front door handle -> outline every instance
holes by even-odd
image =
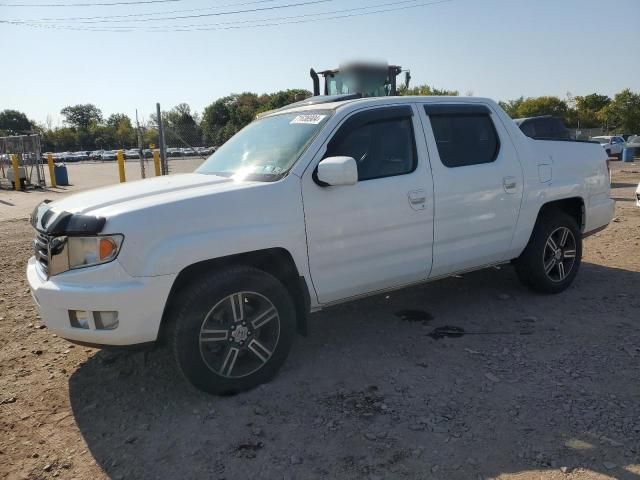
[[[416,210],[421,210],[425,208],[426,200],[426,193],[422,188],[417,190],[413,190],[408,193],[409,202],[412,208]]]
[[[516,177],[509,176],[503,178],[503,186],[506,193],[516,193],[517,189],[517,181]]]

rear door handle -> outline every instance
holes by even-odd
[[[408,193],[409,202],[412,208],[416,210],[421,210],[425,208],[426,200],[426,193],[422,188],[417,190],[413,190]]]
[[[515,177],[509,176],[503,178],[503,186],[506,193],[516,193],[517,189],[517,180]]]

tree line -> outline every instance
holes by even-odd
[[[222,144],[262,112],[280,108],[293,102],[303,100],[311,96],[311,92],[301,89],[289,89],[270,94],[259,94],[248,92],[226,96],[217,100],[205,107],[201,114],[192,110],[188,104],[182,103],[161,114],[166,134],[166,143],[170,146],[214,146]],[[36,133],[41,135],[42,151],[56,151],[131,148],[136,147],[138,142],[138,131],[130,117],[122,113],[115,113],[105,117],[100,109],[92,104],[79,104],[63,108],[60,112],[64,120],[63,126],[56,127],[31,121],[23,112],[7,109],[0,112],[0,136]],[[583,96],[573,96],[569,94],[563,99],[555,96],[525,97],[499,102],[502,108],[514,119],[542,115],[560,116],[569,128],[601,128],[606,132],[640,134],[640,95],[627,88],[612,97],[595,93]],[[139,129],[144,147],[158,145],[157,118],[153,114]],[[459,91],[440,89],[425,84],[410,88],[400,87],[400,95],[459,95]]]

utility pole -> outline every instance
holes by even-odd
[[[144,179],[146,178],[145,171],[145,160],[143,148],[143,142],[142,137],[141,130],[138,118],[138,112],[136,108],[136,116],[137,134],[139,154],[140,164],[141,178]]]
[[[168,169],[166,153],[166,147],[164,134],[164,130],[162,120],[160,104],[158,103],[156,104],[157,110],[157,118],[159,141],[159,146],[161,159],[162,175],[168,175]]]

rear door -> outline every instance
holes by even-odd
[[[519,213],[523,190],[523,174],[516,151],[501,121],[489,106],[479,103],[465,104],[461,103],[449,104],[426,103],[420,108],[433,174],[435,203],[433,261],[431,278],[459,271],[508,260],[510,247]]]
[[[415,107],[406,105],[383,106],[357,111],[344,120],[321,149],[303,175],[302,184],[310,273],[320,303],[326,303],[427,279],[431,265],[433,230],[433,196],[431,176],[424,138]],[[347,186],[321,186],[314,180],[313,175],[319,160],[331,156],[349,156],[355,158],[358,166],[358,183]]]

